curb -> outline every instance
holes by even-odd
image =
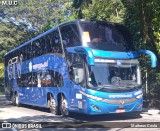
[[[153,109],[149,109],[151,110],[148,110],[148,114],[157,115],[157,114],[160,115],[160,110]]]
[[[0,95],[0,100],[7,100],[11,97],[9,95]]]

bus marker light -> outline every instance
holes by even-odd
[[[70,99],[70,103],[73,104],[74,103],[74,99]]]
[[[82,109],[82,101],[78,101],[78,108]]]
[[[82,94],[76,94],[76,99],[82,99]]]

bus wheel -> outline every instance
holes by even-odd
[[[19,99],[19,98],[18,94],[13,95],[15,94],[13,94],[12,97],[12,101],[13,105],[18,106],[20,106]]]
[[[20,104],[19,99],[19,95],[17,93],[15,96],[15,102],[16,106],[18,106],[19,108]]]
[[[13,105],[16,106],[16,99],[14,94],[12,94],[11,99]]]
[[[61,97],[60,106],[60,110],[62,115],[64,116],[68,116],[69,114],[68,104],[67,101],[64,96]]]
[[[55,99],[51,96],[50,97],[49,104],[50,112],[53,114],[58,115],[59,113],[58,114],[58,109],[56,105]]]

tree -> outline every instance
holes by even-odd
[[[17,0],[18,4],[17,6],[4,5],[0,5],[0,48],[1,46],[0,51],[1,51],[0,56],[1,60],[4,54],[15,47],[27,41],[41,33],[47,30],[53,26],[62,22],[70,16],[69,14],[70,12],[69,8],[71,4],[71,2],[67,0]]]
[[[125,14],[125,9],[121,1],[122,0],[98,0],[100,1],[94,0],[88,0],[90,1],[82,0],[74,0],[73,5],[72,5],[75,9],[76,10],[77,18],[94,19],[107,21],[114,22],[123,22],[124,12]]]
[[[149,1],[141,0],[140,1],[134,0],[130,1],[126,0],[122,0],[123,4],[125,5],[126,11],[124,22],[125,24],[129,29],[132,34],[134,44],[137,50],[142,49],[147,49],[153,51],[156,55],[158,60],[156,69],[152,69],[150,66],[149,58],[146,56],[141,57],[142,68],[142,76],[146,76],[148,73],[148,76],[142,78],[144,86],[143,87],[147,86],[146,84],[145,86],[145,81],[148,81],[148,92],[145,91],[146,94],[149,99],[149,100],[153,99],[149,106],[153,106],[152,107],[156,106],[155,102],[154,105],[152,102],[155,101],[157,102],[156,99],[160,98],[159,92],[160,92],[160,66],[160,58],[158,54],[160,53],[159,46],[159,37],[160,30],[159,21],[160,7],[158,3],[158,0],[147,0]]]

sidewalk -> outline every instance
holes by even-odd
[[[8,105],[11,105],[13,103],[10,101],[9,100],[10,97],[9,96],[1,95],[0,96],[0,108],[2,108]]]
[[[155,115],[160,115],[160,110],[159,109],[155,109],[143,108],[142,110],[142,114]]]
[[[0,95],[0,101],[7,100],[11,97],[10,96],[2,95]]]

